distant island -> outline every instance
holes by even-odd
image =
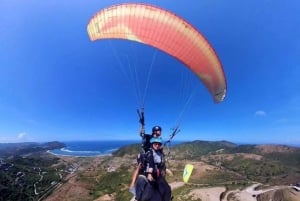
[[[268,201],[274,198],[281,200],[299,201],[300,193],[297,188],[300,181],[300,148],[284,145],[239,145],[226,141],[206,141],[196,140],[196,141],[180,143],[170,147],[165,147],[164,151],[167,156],[167,162],[168,172],[167,179],[172,188],[173,201],[197,200],[243,201],[248,200]],[[94,200],[100,201],[109,200],[129,200],[133,197],[128,191],[128,187],[140,148],[140,144],[126,145],[115,151],[110,156],[92,157],[72,157],[58,156],[47,153],[48,150],[64,148],[66,144],[59,142],[50,142],[46,143],[20,143],[14,144],[0,143],[0,194],[2,200]],[[194,170],[188,184],[183,184],[182,179],[183,169],[186,163],[194,164]]]

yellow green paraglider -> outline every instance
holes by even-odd
[[[183,180],[186,184],[187,183],[192,173],[194,166],[191,164],[186,164],[185,168],[184,169],[183,176]]]

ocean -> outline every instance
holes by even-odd
[[[63,142],[66,146],[66,147],[59,149],[49,150],[48,152],[55,155],[69,156],[82,157],[87,157],[100,156],[109,155],[114,151],[118,149],[123,146],[132,144],[141,143],[141,141],[133,140],[123,141],[112,140],[108,141],[73,141]]]
[[[127,145],[141,143],[141,140],[111,140],[107,141],[73,141],[63,142],[66,146],[66,147],[59,149],[49,150],[48,152],[55,155],[71,156],[80,157],[89,157],[100,156],[109,155],[114,151],[115,151],[121,147]],[[177,144],[182,143],[182,141],[174,141],[171,146]],[[300,147],[300,145],[294,145],[292,146]]]

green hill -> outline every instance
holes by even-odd
[[[90,198],[81,198],[84,200],[91,200],[103,195],[114,195],[117,200],[129,200],[131,196],[128,191],[128,187],[136,162],[135,158],[141,150],[141,144],[134,144],[122,147],[109,156],[97,158],[76,158],[76,163],[68,164],[67,160],[50,155],[44,152],[50,148],[63,146],[63,144],[55,142],[41,144],[31,143],[17,144],[14,150],[10,145],[4,144],[0,144],[1,153],[5,152],[5,156],[0,157],[0,191],[1,197],[5,200],[34,200],[53,191],[48,191],[49,187],[54,187],[59,184],[63,185],[68,182],[69,175],[71,174],[75,177],[76,185],[89,186],[87,190]],[[190,182],[196,186],[188,185],[174,192],[175,197],[177,192],[181,194],[184,190],[188,190],[200,186],[225,186],[229,189],[235,189],[240,187],[244,187],[250,183],[255,182],[271,185],[283,185],[300,182],[300,148],[283,145],[239,145],[226,141],[198,141],[187,142],[164,148],[165,154],[170,153],[167,162],[167,167],[173,172],[173,176],[167,176],[168,182],[178,181],[182,181],[182,176],[183,168],[186,163],[191,163],[195,165],[194,172]],[[82,164],[88,168],[78,168],[76,173],[71,173],[77,167],[81,167]],[[87,161],[98,161],[97,163],[91,162],[90,166]],[[41,194],[35,196],[35,190]],[[41,175],[44,176],[41,183]]]

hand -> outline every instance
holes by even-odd
[[[130,187],[129,190],[130,194],[131,192],[135,197],[136,193],[135,187]]]

